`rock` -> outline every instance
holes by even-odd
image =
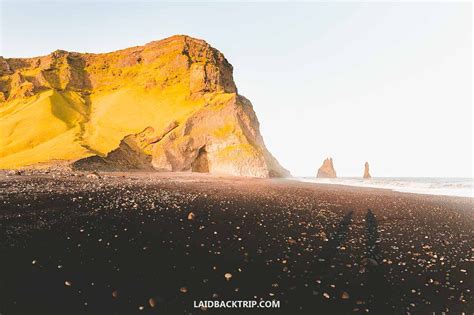
[[[12,82],[2,89],[2,106],[15,106],[14,98],[32,102],[30,106],[19,108],[5,119],[0,112],[0,133],[13,136],[12,128],[33,125],[30,117],[34,117],[42,124],[35,124],[35,132],[26,133],[14,139],[0,139],[0,168],[10,168],[38,163],[69,160],[76,170],[122,171],[127,170],[203,172],[215,174],[260,177],[289,177],[289,172],[282,167],[266,148],[259,129],[259,123],[250,101],[239,94],[233,78],[233,67],[220,52],[204,41],[186,36],[174,36],[163,40],[105,54],[83,54],[58,50],[47,56],[26,59],[14,58],[1,58],[0,66],[7,82]],[[34,108],[42,117],[35,116]]]
[[[341,299],[345,299],[344,300],[351,298],[350,297],[348,293],[344,291],[343,293],[342,291]]]
[[[157,137],[153,137],[154,130],[151,126],[138,133],[124,137],[117,148],[109,153],[104,157],[96,155],[78,160],[72,164],[73,169],[80,170],[97,170],[106,171],[129,170],[140,170],[147,171],[154,170],[151,164],[152,158],[150,155],[146,153],[146,148],[149,143],[156,141]]]
[[[192,212],[190,212],[187,217],[189,221],[190,220],[194,220],[195,216],[196,215]]]
[[[87,175],[86,177],[92,179],[99,179],[101,178],[99,174],[96,172],[94,171],[88,174]]]
[[[232,277],[232,274],[230,273],[225,273],[225,275],[224,276],[227,281],[230,281]]]
[[[156,302],[154,298],[149,298],[148,303],[151,308],[154,308],[156,306]]]
[[[332,158],[328,158],[324,160],[322,165],[318,170],[317,177],[320,178],[336,178],[336,171],[335,171]]]
[[[152,153],[153,157],[152,164],[155,169],[165,171],[189,171],[231,175],[259,177],[280,177],[289,175],[288,171],[284,170],[266,149],[259,131],[258,121],[249,101],[240,95],[234,95],[223,103],[212,103],[192,115],[183,125],[178,127],[168,136],[153,146]]]
[[[293,239],[288,239],[288,243],[291,245],[293,245],[297,243],[297,241]]]
[[[371,177],[371,176],[369,172],[369,163],[367,162],[365,162],[365,166],[363,178],[366,179],[372,178]]]

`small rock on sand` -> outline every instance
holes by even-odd
[[[85,177],[92,179],[99,179],[101,178],[99,174],[96,172],[94,171],[90,173]]]
[[[150,307],[154,308],[156,306],[156,302],[154,298],[149,298],[148,302],[150,306]]]

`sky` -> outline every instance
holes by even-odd
[[[106,52],[142,44],[177,34],[184,34],[203,39],[222,52],[234,67],[234,78],[240,93],[251,100],[260,122],[261,131],[268,148],[279,161],[296,176],[314,176],[325,157],[332,157],[338,176],[362,176],[365,161],[369,161],[373,177],[472,177],[472,119],[472,7],[471,3],[389,2],[203,2],[173,3],[146,1],[112,2],[73,1],[39,2],[0,0],[0,55],[7,57],[24,57],[45,55],[57,49],[82,52]]]

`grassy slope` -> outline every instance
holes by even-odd
[[[205,99],[187,100],[181,86],[174,86],[164,91],[156,89],[148,91],[138,87],[128,87],[111,93],[107,92],[92,94],[90,98],[90,108],[86,108],[85,102],[73,92],[60,93],[52,90],[44,92],[27,100],[12,103],[0,109],[0,168],[12,168],[52,160],[73,160],[97,153],[105,154],[117,147],[120,142],[126,135],[139,132],[150,125],[158,131],[162,130],[173,121],[183,122],[190,114],[204,105]]]
[[[86,154],[87,151],[76,142],[79,131],[79,122],[84,118],[81,112],[84,105],[80,103],[79,96],[70,93],[61,94],[50,89],[28,99],[15,101],[0,108],[0,168],[7,168],[47,161],[53,159],[69,159]]]

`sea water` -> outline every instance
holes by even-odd
[[[300,177],[295,179],[307,182],[353,186],[389,189],[394,191],[412,193],[437,195],[458,196],[469,197],[473,198],[474,178],[414,178],[404,177],[397,178],[393,177],[379,177],[368,179],[345,177],[347,178],[338,178],[332,179],[308,177]]]

